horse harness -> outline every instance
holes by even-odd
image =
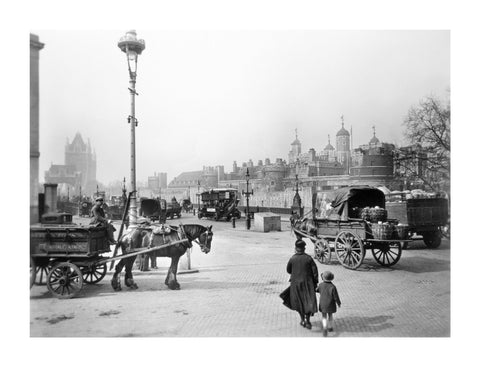
[[[205,233],[206,234],[205,239],[205,243],[203,244],[196,239],[190,240],[187,236],[184,230],[183,224],[181,224],[179,225],[180,229],[181,237],[185,238],[189,240],[189,246],[187,247],[191,248],[193,245],[190,243],[193,241],[195,242],[203,249],[207,247],[208,237],[210,231],[207,227],[206,231],[202,232],[198,238],[200,238],[201,234]]]

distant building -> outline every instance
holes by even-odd
[[[96,176],[96,152],[92,149],[89,139],[86,144],[78,132],[70,144],[67,137],[65,148],[65,165],[52,164],[48,171],[45,172],[45,183],[55,183],[59,184],[64,183],[70,185],[72,188],[71,192],[79,193],[81,188],[82,194],[89,195],[93,194],[96,190],[97,183]]]
[[[160,172],[158,174],[160,181],[160,186],[162,189],[166,189],[168,185],[167,177],[167,173],[165,172]]]
[[[202,170],[200,171],[182,172],[179,176],[174,178],[168,185],[168,189],[185,189],[197,187],[200,185],[203,188],[214,188],[218,187],[218,182],[226,177],[224,170],[224,166],[218,166],[214,167],[210,166],[204,166]]]
[[[189,172],[185,172],[181,173],[178,177],[176,177],[168,184],[168,188],[180,188],[182,189],[190,187],[197,187],[199,184],[204,187],[205,183],[203,176],[203,171],[193,171]]]
[[[45,45],[39,41],[39,36],[30,33],[30,223],[35,223],[39,221],[39,205],[38,201],[39,189],[39,159],[40,155],[39,138],[39,59],[40,51]]]
[[[288,161],[290,164],[295,163],[301,154],[301,144],[299,140],[298,139],[297,129],[295,129],[295,139],[291,144],[291,149],[288,156]]]
[[[343,115],[342,118],[342,128],[337,132],[336,137],[336,143],[337,159],[341,165],[342,164],[348,166],[350,162],[350,133],[344,128]]]
[[[157,195],[159,194],[161,189],[166,189],[167,187],[167,173],[162,172],[158,173],[156,172],[155,171],[154,176],[149,176],[148,179],[147,188]]]
[[[336,136],[336,148],[332,146],[329,134],[327,146],[318,152],[313,148],[302,154],[301,142],[295,129],[295,140],[291,143],[288,155],[288,162],[280,158],[273,161],[268,158],[261,160],[255,165],[252,159],[239,164],[234,160],[231,173],[220,171],[218,167],[204,167],[202,171],[184,172],[176,178],[169,184],[169,188],[180,188],[195,187],[200,180],[202,188],[222,187],[235,188],[241,191],[246,189],[245,180],[247,168],[250,176],[250,188],[259,191],[271,192],[289,190],[294,189],[296,176],[302,185],[321,191],[327,191],[350,185],[365,185],[395,187],[398,183],[394,159],[396,149],[393,144],[381,142],[376,135],[375,129],[372,137],[367,144],[360,145],[357,149],[351,149],[351,134],[345,129],[342,117],[342,125]]]

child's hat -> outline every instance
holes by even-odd
[[[334,279],[334,275],[333,273],[329,271],[326,271],[322,273],[321,276],[324,281],[332,281]]]
[[[295,244],[295,247],[300,248],[305,248],[306,246],[306,244],[303,240],[299,239],[301,240],[297,240]]]

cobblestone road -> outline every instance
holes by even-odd
[[[85,285],[79,297],[68,300],[59,300],[49,295],[46,286],[33,286],[30,295],[30,336],[82,336],[205,337],[322,337],[319,313],[314,316],[312,331],[299,326],[296,313],[283,306],[278,294],[289,285],[286,264],[293,251],[294,238],[285,222],[282,223],[283,232],[263,233],[246,230],[244,221],[237,222],[237,228],[233,229],[230,223],[201,220],[204,225],[213,225],[214,236],[211,252],[207,255],[200,252],[199,247],[194,245],[191,266],[199,272],[178,274],[181,291],[170,291],[163,283],[170,259],[159,259],[157,270],[133,273],[139,289],[114,292],[110,285],[111,272],[98,285]],[[369,251],[363,265],[356,271],[345,269],[335,261],[328,265],[318,264],[320,271],[329,270],[335,274],[335,282],[342,300],[342,308],[337,312],[335,330],[329,337],[448,337],[450,333],[450,243],[445,239],[439,249],[427,250],[421,241],[416,241],[404,252],[399,263],[392,268],[379,267]],[[195,218],[186,216],[181,219],[184,223],[200,222]],[[307,253],[313,253],[312,243],[307,244]]]

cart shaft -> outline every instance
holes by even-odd
[[[133,257],[138,255],[147,253],[162,249],[171,246],[176,245],[182,243],[188,242],[188,239],[181,239],[183,240],[174,241],[170,243],[154,247],[149,248],[142,250],[129,253],[118,256],[113,257],[101,260],[95,263],[98,265],[106,264],[106,263],[126,258]]]

